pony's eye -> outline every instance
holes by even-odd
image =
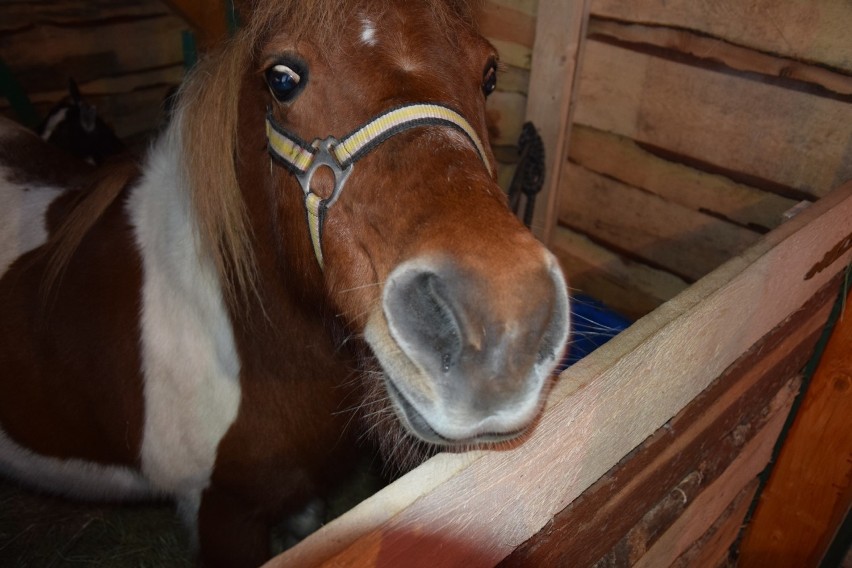
[[[302,83],[302,76],[291,67],[283,63],[279,63],[272,66],[265,71],[265,78],[268,86],[271,92],[276,99],[281,102],[285,102],[291,100],[298,92]]]
[[[483,76],[482,87],[482,91],[486,97],[495,91],[497,84],[497,63],[492,62],[487,66]]]

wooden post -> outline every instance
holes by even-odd
[[[852,400],[852,312],[846,309],[837,323],[764,491],[740,549],[739,565],[746,568],[763,566],[784,567],[817,567],[852,503],[852,422],[849,411]],[[846,307],[852,299],[851,291],[846,298]]]
[[[550,243],[557,217],[560,174],[567,155],[568,139],[571,123],[572,102],[582,54],[582,47],[588,20],[590,0],[539,0],[535,44],[533,52],[529,91],[525,118],[536,126],[544,144],[546,174],[543,189],[537,200],[531,230],[546,244]]]

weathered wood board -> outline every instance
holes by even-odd
[[[746,2],[739,0],[722,0],[710,3],[685,0],[595,0],[594,6],[596,14],[611,19],[646,23],[695,31],[759,51],[812,62],[822,62],[829,66],[852,73],[852,44],[848,40],[848,33],[852,26],[852,13],[846,0],[818,0],[807,2],[792,0],[757,0]]]
[[[543,527],[619,461],[673,417],[764,336],[798,310],[852,259],[852,250],[838,248],[852,233],[852,188],[850,184],[830,194],[632,326],[613,341],[564,373],[554,389],[540,424],[524,444],[513,450],[437,456],[307,539],[303,543],[267,564],[271,567],[289,565],[370,566],[399,565],[418,566],[489,566],[497,564]]]
[[[563,184],[579,188],[571,193],[571,200],[560,205],[559,218],[560,224],[588,236],[597,242],[606,244],[610,249],[624,251],[650,265],[660,267],[689,281],[693,282],[756,242],[761,236],[756,232],[736,225],[712,215],[683,206],[650,193],[637,191],[622,183],[570,163],[563,171],[565,176]]]
[[[606,177],[657,196],[671,203],[699,212],[712,212],[713,216],[743,226],[766,232],[785,221],[784,214],[795,206],[798,201],[736,182],[722,175],[703,172],[679,163],[668,161],[643,148],[631,139],[580,125],[574,125],[570,148],[570,160],[584,169]],[[570,179],[564,181],[563,185],[572,183]]]
[[[852,296],[850,292],[803,400],[744,538],[740,551],[740,567],[776,566],[781,567],[816,566],[820,563],[852,503],[852,420],[849,413],[852,381],[852,314],[848,307]]]
[[[634,320],[650,312],[688,287],[687,281],[670,273],[624,257],[563,226],[557,226],[551,240],[550,246],[560,260],[563,269],[568,277],[572,290],[607,299],[609,308]]]
[[[575,118],[577,123],[594,127],[709,163],[727,171],[740,172],[815,197],[821,196],[844,180],[852,179],[852,162],[848,158],[852,135],[852,106],[846,101],[799,91],[762,81],[743,78],[647,54],[590,38],[587,44]]]
[[[836,297],[837,283],[836,278],[741,357],[681,412],[587,490],[580,499],[555,516],[552,522],[517,550],[504,562],[508,566],[551,565],[604,566],[668,566],[681,556],[713,555],[709,549],[726,551],[739,531],[704,536],[765,465],[800,383],[799,373],[811,354]],[[744,509],[737,522],[743,521]]]

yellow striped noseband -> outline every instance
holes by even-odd
[[[291,171],[302,187],[310,236],[314,252],[321,268],[323,268],[322,233],[325,214],[339,197],[356,161],[396,134],[415,127],[424,126],[446,126],[459,130],[471,141],[489,173],[493,175],[484,147],[472,126],[456,111],[438,104],[410,104],[388,110],[339,140],[333,137],[315,140],[309,144],[287,131],[274,121],[271,110],[267,112],[266,125],[268,150],[274,161]],[[334,175],[335,183],[330,196],[324,199],[311,191],[311,181],[314,173],[322,166],[328,167]]]

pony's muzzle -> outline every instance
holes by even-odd
[[[383,308],[390,335],[407,364],[396,367],[410,369],[406,374],[388,372],[389,393],[401,418],[416,435],[430,442],[446,444],[462,444],[511,438],[523,431],[537,414],[546,381],[560,357],[566,341],[569,324],[567,292],[563,277],[553,262],[542,263],[537,269],[494,278],[460,266],[453,261],[424,259],[406,262],[391,273],[383,293]]]

